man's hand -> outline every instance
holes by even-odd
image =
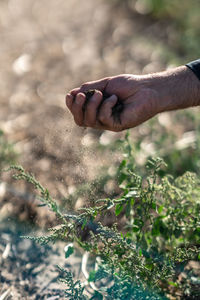
[[[172,110],[197,105],[199,105],[200,99],[200,89],[198,80],[192,72],[187,67],[183,66],[169,71],[147,75],[140,76],[128,75],[128,74],[105,78],[100,80],[86,83],[70,92],[66,97],[66,104],[72,114],[77,125],[85,127],[89,127],[114,131],[120,131],[137,126],[162,111]],[[123,104],[123,109],[120,113],[119,119],[114,118],[113,113],[113,108],[119,99]],[[84,93],[92,89],[96,90],[94,94],[86,103],[86,97]],[[103,100],[103,94],[110,95],[107,99]]]
[[[90,127],[115,131],[120,131],[129,128],[134,127],[152,117],[158,112],[157,109],[158,96],[155,90],[143,86],[139,77],[131,75],[120,75],[113,77],[107,78],[97,81],[86,83],[79,88],[72,90],[66,97],[66,102],[67,106],[73,115],[77,125],[86,127]],[[112,114],[112,109],[116,104],[119,97],[123,104],[123,110],[120,115],[120,120],[117,121]],[[89,100],[83,111],[83,107],[86,100],[86,95],[83,93],[91,89],[95,89],[95,93]],[[111,96],[103,101],[103,92]]]

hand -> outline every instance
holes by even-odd
[[[66,97],[66,102],[67,106],[73,115],[77,125],[81,126],[114,131],[119,131],[136,126],[157,114],[157,103],[158,97],[155,90],[145,87],[141,82],[141,77],[132,75],[120,75],[113,77],[105,78],[100,80],[86,83],[80,87],[72,90]],[[123,103],[123,109],[117,121],[113,116],[112,109],[116,104],[119,98]],[[95,88],[95,93],[90,99],[84,109],[83,109],[86,98],[84,92]],[[103,101],[103,93],[111,95],[107,99]]]
[[[191,71],[187,67],[183,66],[169,71],[141,76],[128,75],[128,74],[105,78],[100,80],[86,83],[70,92],[66,97],[66,104],[72,114],[77,125],[81,126],[114,131],[120,131],[137,126],[160,112],[184,108],[192,106],[199,105],[200,101],[200,86],[199,81]],[[123,109],[119,116],[119,120],[113,117],[113,108],[116,104],[119,98],[123,105]],[[86,97],[84,93],[91,89],[96,90],[85,106]],[[103,93],[111,95],[105,100],[103,100]]]

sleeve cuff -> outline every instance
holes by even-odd
[[[189,64],[186,64],[187,67],[192,70],[195,75],[196,75],[199,80],[200,80],[200,59],[194,61],[187,63]]]

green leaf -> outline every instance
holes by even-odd
[[[48,189],[46,189],[44,194],[48,199],[50,195]]]
[[[152,202],[152,206],[151,204],[152,209],[156,210],[156,206],[157,207],[155,202]]]
[[[176,238],[179,238],[181,236],[182,232],[180,229],[175,229],[174,234]]]
[[[154,224],[153,228],[152,229],[152,235],[154,236],[158,236],[160,233],[160,229],[158,224]]]
[[[145,266],[147,269],[152,270],[153,268],[153,264],[152,263],[150,264],[145,264]]]
[[[160,207],[159,205],[158,212],[159,214],[162,213],[164,206],[162,204]]]
[[[128,218],[130,215],[131,207],[130,202],[129,200],[126,206],[126,217]]]
[[[141,228],[144,224],[143,220],[142,220],[138,218],[134,220],[134,225],[136,225]]]
[[[178,287],[178,284],[176,282],[170,281],[168,282],[171,286]]]
[[[120,163],[119,170],[122,170],[126,165],[126,160],[124,160]]]
[[[123,173],[122,172],[119,176],[119,180],[118,178],[119,184],[123,184],[122,183],[127,177],[127,175]]]
[[[81,229],[82,231],[85,227],[87,223],[87,219],[84,219],[83,223],[81,227]]]
[[[141,229],[137,226],[133,225],[133,229],[132,227],[133,232],[137,232]]]
[[[72,246],[68,246],[67,251],[65,253],[65,258],[67,258],[71,255],[72,255],[74,251],[74,247]]]
[[[131,238],[132,236],[133,235],[129,232],[127,232],[125,236],[127,237],[125,238]]]
[[[90,282],[94,282],[95,280],[96,272],[97,271],[94,270],[90,271],[90,272],[88,280]]]
[[[115,215],[118,216],[121,212],[123,208],[123,204],[117,204],[115,210]]]

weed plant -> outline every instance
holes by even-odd
[[[90,272],[88,281],[98,285],[90,299],[170,299],[170,297],[180,295],[189,299],[200,299],[200,278],[190,270],[186,271],[186,267],[191,260],[198,263],[200,259],[200,180],[194,173],[187,172],[183,175],[176,178],[164,172],[165,164],[161,158],[152,158],[147,161],[145,167],[146,173],[142,175],[135,173],[136,168],[128,132],[124,141],[124,158],[119,167],[117,177],[121,191],[120,197],[97,200],[94,206],[80,209],[78,213],[70,214],[61,211],[49,192],[37,181],[33,175],[29,174],[20,166],[11,166],[10,170],[14,171],[13,177],[17,180],[24,180],[32,184],[38,192],[37,197],[40,201],[42,206],[46,206],[56,214],[59,226],[50,229],[50,234],[37,237],[27,237],[43,244],[54,243],[59,239],[70,242],[75,242],[83,249],[101,258],[98,269]],[[62,281],[67,284],[66,293],[66,299],[89,299],[85,294],[85,290],[80,281],[75,281],[70,270],[65,270],[59,267],[61,273],[63,277]],[[111,211],[115,213],[118,222],[109,227],[100,222],[102,216],[109,216]],[[85,230],[89,231],[87,240],[83,240],[81,234]],[[71,246],[65,255],[68,257],[74,252]],[[107,284],[101,285],[102,279],[107,279]]]
[[[16,160],[17,155],[15,151],[14,152],[13,144],[9,143],[6,139],[2,130],[0,128],[0,173],[1,175],[1,170],[7,165],[13,164]]]

